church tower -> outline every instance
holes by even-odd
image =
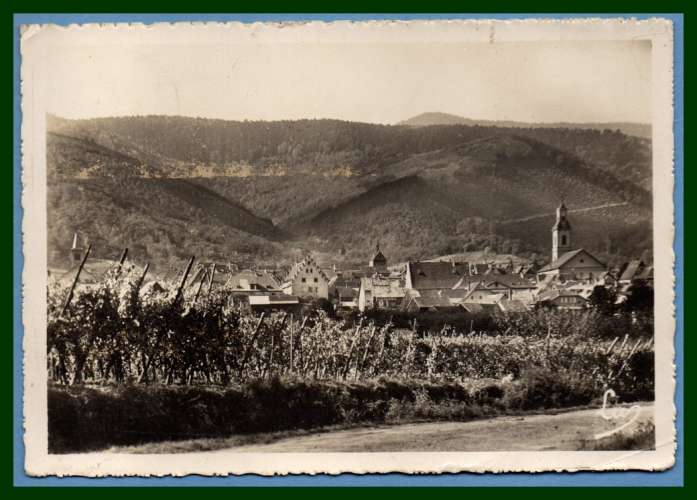
[[[567,209],[563,201],[556,211],[556,221],[552,229],[552,238],[553,242],[552,251],[552,262],[556,261],[560,255],[571,250],[571,227],[567,218]]]
[[[376,252],[372,259],[371,259],[369,263],[369,267],[373,269],[377,272],[382,273],[386,272],[387,268],[387,260],[383,253],[380,250],[379,242],[376,246]]]

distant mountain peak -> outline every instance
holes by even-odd
[[[652,135],[652,129],[651,124],[630,122],[616,122],[584,123],[562,122],[547,123],[543,122],[525,122],[502,120],[476,120],[445,112],[425,112],[397,123],[397,125],[415,127],[461,125],[472,126],[514,128],[558,128],[604,130],[618,130],[627,135],[650,139]]]
[[[425,112],[398,123],[397,125],[418,126],[443,125],[455,125],[459,124],[468,125],[476,124],[476,121],[460,116],[448,113],[440,112]]]

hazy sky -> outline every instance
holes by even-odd
[[[63,47],[53,53],[47,68],[51,84],[49,112],[70,118],[143,114],[169,114],[240,120],[322,118],[384,123],[394,123],[423,112],[440,111],[477,119],[546,122],[601,122],[616,121],[651,122],[651,51],[650,42],[624,42],[498,43],[416,43],[310,44],[140,45]]]

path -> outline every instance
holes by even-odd
[[[617,202],[615,203],[610,203],[591,207],[572,209],[568,210],[568,213],[574,214],[575,213],[581,213],[610,208],[625,206],[629,205],[629,202]],[[542,214],[537,214],[521,218],[511,219],[496,222],[499,224],[505,224],[521,222],[542,218],[550,217],[555,215],[555,213],[546,213]]]
[[[621,412],[626,412],[628,408],[613,408],[606,412],[618,418],[608,422],[602,418],[598,409],[579,410],[551,415],[536,415],[520,417],[502,417],[477,421],[409,424],[375,428],[362,428],[324,433],[284,439],[268,444],[250,445],[213,451],[208,453],[253,452],[383,452],[406,451],[514,451],[569,450],[577,449],[581,440],[592,440],[594,435],[617,427],[623,423]],[[643,422],[653,421],[653,404],[645,404],[640,407],[639,417],[625,430],[631,430]]]

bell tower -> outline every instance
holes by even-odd
[[[380,246],[378,241],[375,249],[375,253],[373,257],[369,262],[369,267],[373,269],[378,272],[385,272],[387,267],[387,260],[383,253],[380,250]]]
[[[567,217],[567,209],[564,203],[562,202],[556,211],[556,221],[552,229],[552,262],[556,261],[560,255],[570,250],[571,248],[571,227]]]

